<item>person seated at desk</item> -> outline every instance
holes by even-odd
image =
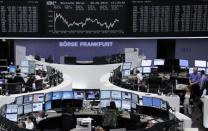
[[[116,106],[115,102],[113,101],[111,101],[110,104],[109,108],[108,106],[107,108],[105,112],[104,111],[103,120],[103,124],[102,124],[103,126],[106,130],[107,131],[110,129],[116,128],[118,123],[117,120],[118,113],[116,112],[118,112]]]
[[[200,88],[199,83],[200,85],[201,76],[198,72],[197,68],[195,68],[194,67],[193,72],[194,73],[190,74],[189,79],[189,84],[190,96],[190,100],[189,100],[191,105],[193,105],[194,100],[195,102],[198,101],[201,93],[200,92]]]
[[[23,83],[24,85],[25,82],[23,78],[19,72],[17,75],[16,73],[16,76],[14,78],[14,82],[17,83]]]
[[[45,112],[43,111],[39,111],[41,112],[38,112],[36,119],[37,124],[42,120],[43,120],[45,116]]]
[[[16,74],[20,74],[21,72],[21,70],[18,64],[16,67]]]
[[[25,122],[26,129],[30,129],[30,130],[34,129],[34,124],[32,120],[33,119],[32,116],[28,116],[26,121]]]

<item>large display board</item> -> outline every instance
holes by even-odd
[[[198,36],[208,36],[208,0],[182,0],[184,1],[176,0],[125,0],[84,0],[0,0],[0,22],[1,24],[0,33],[2,37],[104,37],[108,36],[113,37],[175,37]]]

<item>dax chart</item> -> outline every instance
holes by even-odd
[[[98,1],[92,0],[94,1],[48,1],[46,2],[47,8],[47,17],[48,33],[50,34],[59,35],[64,35],[64,36],[81,34],[86,35],[104,35],[102,34],[113,35],[124,34],[126,26],[126,2],[124,1]]]

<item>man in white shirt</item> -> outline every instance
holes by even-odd
[[[25,122],[26,129],[30,129],[30,130],[34,129],[34,123],[32,121],[32,116],[29,116],[28,118],[27,116],[27,120]]]
[[[142,82],[143,78],[143,77],[141,73],[139,72],[141,71],[137,71],[137,75],[136,75],[138,83],[139,84],[141,80]]]

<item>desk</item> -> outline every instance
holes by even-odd
[[[203,113],[203,126],[206,128],[208,128],[208,110],[207,112],[208,108],[208,96],[205,96],[202,98],[201,99],[203,103],[203,109],[202,107]]]
[[[175,112],[175,114],[176,118],[180,120],[181,121],[183,121],[183,129],[187,128],[191,128],[192,120],[188,117],[183,114],[179,113],[180,112]]]

